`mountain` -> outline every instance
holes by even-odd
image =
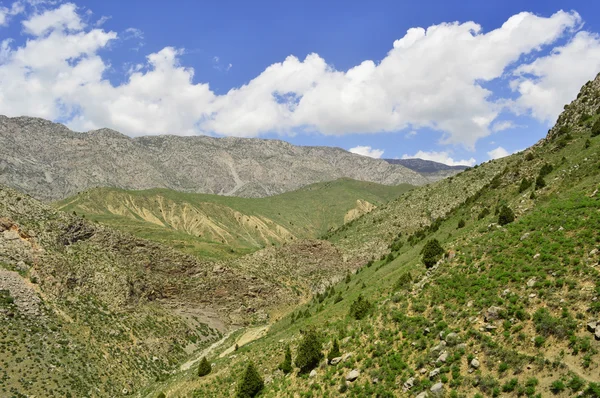
[[[470,167],[467,166],[460,165],[450,166],[442,163],[416,158],[410,159],[383,159],[391,164],[401,165],[414,171],[422,175],[432,181],[436,181],[456,174]]]
[[[422,185],[428,181],[423,176],[400,165],[393,165],[381,160],[353,154],[339,148],[294,146],[283,141],[258,139],[168,136],[154,136],[131,138],[112,130],[104,129],[83,133],[76,133],[59,124],[42,119],[26,117],[8,118],[0,115],[0,183],[13,187],[42,200],[59,200],[94,187],[114,187],[124,189],[168,188],[184,192],[206,193],[230,196],[261,197],[284,193],[313,183],[347,178],[389,185],[407,184]]]
[[[243,381],[242,372],[252,362],[264,381],[263,396],[450,396],[600,397],[600,150],[600,76],[585,85],[577,98],[565,110],[546,137],[526,151],[479,165],[442,181],[419,187],[324,236],[345,258],[363,265],[355,273],[329,285],[271,325],[266,333],[249,330],[243,335],[231,336],[206,353],[213,365],[211,375],[199,378],[194,369],[182,371],[170,379],[153,383],[141,395],[146,397],[165,396],[220,397],[234,396]],[[287,375],[281,372],[287,346],[292,351],[291,372]],[[299,365],[312,356],[317,360],[301,374]],[[333,361],[324,360],[333,351]],[[229,347],[240,346],[234,354]]]
[[[140,191],[129,191],[112,188],[99,188],[88,190],[54,204],[56,208],[70,213],[74,212],[87,218],[143,238],[167,244],[185,252],[204,258],[220,258],[238,256],[271,245],[278,245],[300,239],[317,238],[393,199],[410,190],[412,186],[405,184],[391,186],[347,179],[312,184],[295,191],[264,198],[244,198],[204,194],[184,193],[166,189],[156,189]]]

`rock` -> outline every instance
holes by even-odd
[[[2,232],[10,229],[14,224],[10,219],[6,218],[0,218],[0,232]]]
[[[598,323],[597,321],[592,321],[588,323],[587,324],[587,328],[589,332],[594,333],[597,327]]]
[[[351,336],[349,336],[345,337],[345,338],[341,340],[341,344],[343,344],[343,345],[348,343],[351,339]]]
[[[534,293],[530,293],[528,297],[531,299],[535,298],[537,295]]]
[[[443,384],[440,382],[438,382],[431,387],[430,390],[434,395],[439,395],[443,394]]]
[[[429,373],[429,378],[432,379],[439,375],[441,370],[440,368],[436,368]]]
[[[489,322],[490,321],[496,320],[498,319],[500,315],[499,314],[501,310],[502,312],[502,308],[495,306],[490,306],[486,311],[484,315],[485,321]]]
[[[9,240],[16,240],[20,238],[20,236],[18,232],[13,230],[7,230],[3,232],[3,235],[4,239]]]
[[[444,351],[438,358],[436,362],[438,362],[445,363],[447,360],[449,355],[447,351]]]
[[[489,332],[493,331],[497,329],[497,327],[491,324],[486,324],[485,326],[485,330]]]
[[[441,331],[439,334],[439,336],[440,340],[444,340],[444,331]]]
[[[26,272],[28,271],[30,267],[24,262],[23,261],[19,261],[16,266],[16,269],[21,272]]]
[[[432,355],[437,356],[441,354],[441,353],[447,345],[448,344],[444,341],[441,341],[438,345],[434,346],[430,351]]]
[[[533,259],[537,259],[541,256],[540,253],[536,253],[533,257]]]
[[[309,377],[312,378],[313,378],[317,376],[317,371],[314,369],[310,372]]]
[[[565,229],[562,227],[563,226],[559,227],[558,231],[562,231]]]
[[[526,239],[530,236],[530,233],[526,233],[522,235],[520,239],[522,241]]]
[[[266,376],[264,381],[266,385],[267,384],[272,384],[273,382],[273,377],[271,376]],[[312,372],[311,373],[312,375]],[[315,374],[316,376],[316,373]]]
[[[595,256],[598,252],[598,249],[597,250],[596,248],[592,249],[589,253],[590,258],[591,256]]]
[[[530,279],[529,279],[527,283],[527,287],[534,287],[536,282],[536,278],[535,277]]]
[[[428,327],[426,327],[423,332],[424,335],[428,335],[430,332],[430,328]]]
[[[429,396],[427,392],[424,391],[422,392],[415,397],[416,398],[428,398]]]
[[[420,374],[424,374],[428,372],[427,371],[425,368],[422,368],[419,370]]]
[[[332,358],[330,362],[331,365],[336,365],[342,361],[342,357],[334,357],[336,358]]]
[[[352,352],[348,353],[347,353],[343,355],[342,356],[342,362],[345,362],[354,355],[353,354]]]
[[[480,363],[478,359],[476,358],[475,358],[471,361],[470,365],[472,368],[477,369],[480,367]]]
[[[598,326],[597,326],[595,331],[594,336],[596,340],[600,340],[600,327]]]
[[[414,381],[415,381],[414,377],[410,377],[403,385],[403,391],[405,392],[411,389],[414,385]]]
[[[458,350],[466,350],[466,345],[465,343],[461,343],[456,346],[457,351]]]
[[[457,333],[453,332],[451,333],[450,333],[446,336],[445,340],[448,345],[449,346],[453,346],[459,343],[460,341],[460,337]]]
[[[506,289],[502,292],[501,296],[504,297],[505,297],[510,294],[510,289]]]
[[[378,384],[379,380],[377,377],[373,377],[375,378],[372,378],[372,384]]]
[[[360,373],[357,369],[354,369],[347,374],[345,378],[346,380],[352,382],[356,380],[359,377]]]

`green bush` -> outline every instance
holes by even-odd
[[[198,376],[201,377],[208,375],[212,371],[211,364],[207,361],[206,357],[203,357],[200,362],[199,366],[198,367]]]
[[[573,393],[577,392],[581,390],[585,384],[585,381],[581,378],[580,377],[575,375],[571,379],[566,385],[570,388]]]
[[[413,280],[412,276],[410,272],[405,272],[399,277],[394,286],[394,290],[400,290],[408,286]]]
[[[591,129],[591,136],[594,137],[600,135],[600,119],[598,119],[594,124]]]
[[[558,394],[565,390],[566,387],[565,386],[564,382],[561,380],[557,380],[553,382],[552,383],[550,387],[551,392],[555,394]]]
[[[531,185],[532,183],[527,178],[523,178],[520,184],[519,189],[519,193],[521,193],[528,189]]]
[[[510,223],[514,221],[515,217],[514,212],[508,206],[504,205],[503,205],[500,210],[498,218],[498,224],[501,225],[505,225]]]
[[[332,347],[327,356],[327,357],[328,362],[332,362],[330,361],[335,358],[340,357],[341,353],[340,352],[339,345],[337,339],[334,339],[333,342]]]
[[[254,397],[259,394],[264,387],[264,382],[262,378],[258,373],[253,363],[249,362],[243,374],[238,386],[237,391],[236,398],[250,398]]]
[[[465,219],[460,219],[462,220],[459,220],[457,227],[459,229],[464,228],[466,224],[464,220]]]
[[[285,374],[291,373],[292,369],[292,356],[291,352],[290,347],[291,346],[287,345],[283,362],[279,365],[279,369]]]
[[[353,318],[357,320],[363,319],[371,311],[372,307],[371,303],[367,300],[363,298],[362,293],[351,305],[349,311],[349,315]]]
[[[422,249],[421,254],[423,255],[422,260],[426,267],[429,268],[436,264],[441,257],[444,253],[444,250],[437,239],[433,239],[428,241]]]
[[[477,218],[480,220],[484,218],[490,214],[490,210],[488,208],[484,208],[479,214]]]
[[[301,373],[308,373],[318,365],[319,361],[323,358],[322,347],[322,343],[315,329],[309,329],[304,332],[302,341],[298,347],[296,355],[295,364],[300,370]]]
[[[599,398],[600,398],[600,383],[598,383],[590,382],[587,389],[585,391],[585,395],[590,397]]]
[[[157,398],[166,398],[166,396],[164,392],[160,392],[157,396]]]
[[[546,183],[543,177],[542,176],[538,176],[536,179],[535,185],[535,189],[540,189],[545,187],[546,185]]]

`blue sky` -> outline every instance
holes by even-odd
[[[465,160],[470,164],[524,149],[543,137],[565,102],[572,100],[581,85],[600,72],[600,5],[590,1],[498,2],[468,1],[386,1],[222,2],[110,1],[49,2],[21,0],[0,2],[0,113],[11,116],[32,115],[59,121],[79,131],[108,126],[132,136],[148,134],[203,134],[285,139],[293,144],[337,146],[373,156],[394,158],[414,155],[450,163]]]

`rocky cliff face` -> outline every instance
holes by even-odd
[[[419,174],[400,165],[392,165],[385,161],[356,155],[339,148],[294,146],[283,141],[258,139],[164,136],[130,138],[115,131],[104,129],[83,133],[76,133],[61,125],[42,119],[26,117],[9,118],[0,115],[0,183],[16,188],[42,200],[54,200],[61,199],[91,187],[108,186],[130,189],[145,189],[159,187],[175,189],[180,191],[249,197],[262,197],[290,191],[312,183],[333,180],[344,177],[390,185],[405,183],[420,185],[427,183],[427,179]]]

